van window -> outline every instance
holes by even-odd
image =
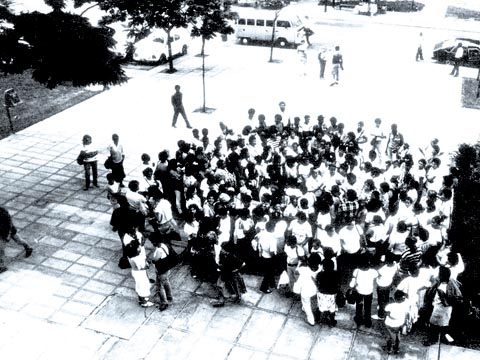
[[[256,20],[256,25],[259,26],[264,26],[264,22],[266,21],[263,20]]]
[[[162,44],[164,43],[164,39],[160,37],[158,37],[153,40],[155,42],[162,43]]]
[[[251,26],[255,25],[255,20],[253,19],[247,19],[247,25],[251,25]]]
[[[180,36],[178,35],[174,35],[174,40],[176,41],[180,39]]]
[[[238,25],[245,25],[246,24],[246,20],[243,18],[242,18],[238,20]]]
[[[266,26],[273,27],[273,20],[266,20]]]
[[[277,26],[280,27],[289,28],[290,26],[290,25],[289,21],[279,20],[277,22]]]

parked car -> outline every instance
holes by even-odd
[[[452,64],[454,59],[454,52],[452,52],[453,48],[460,42],[461,42],[464,49],[464,56],[462,60],[464,66],[480,67],[480,40],[465,38],[452,38],[454,39],[449,39],[436,44],[433,51],[433,59],[441,63],[445,63]]]
[[[135,50],[133,56],[133,60],[140,62],[156,63],[161,64],[166,63],[169,55],[168,51],[167,36],[166,31],[159,29],[155,29],[146,37],[135,44]],[[187,54],[190,36],[187,30],[183,29],[175,29],[171,31],[170,36],[172,56],[183,55]]]
[[[420,2],[408,0],[388,0],[384,1],[381,1],[382,5],[385,7],[386,11],[403,12],[415,12],[420,11],[424,8],[424,4]]]

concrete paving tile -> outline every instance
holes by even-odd
[[[66,244],[66,241],[61,239],[56,238],[52,236],[47,235],[45,236],[39,240],[39,243],[53,246],[61,248],[62,247]]]
[[[121,250],[120,249],[116,251],[111,252],[114,254],[113,261],[107,263],[103,268],[104,271],[112,272],[124,276],[128,273],[126,269],[120,269],[118,266],[118,261],[120,258],[122,254]],[[95,249],[96,252],[99,249]]]
[[[37,271],[42,274],[47,275],[54,277],[60,277],[63,273],[63,271],[49,267],[44,266],[40,264],[35,269],[35,271]]]
[[[127,276],[131,276],[129,271],[123,269],[123,273],[115,273],[110,271],[100,270],[94,275],[93,279],[107,283],[115,285],[119,285],[124,281]]]
[[[385,343],[384,337],[375,336],[361,332],[362,331],[357,331],[355,335],[354,341],[349,355],[349,359],[354,360],[364,360],[365,358],[374,360],[377,359],[387,359],[387,354],[383,347]]]
[[[13,262],[8,265],[9,269],[9,270],[16,271],[32,270],[36,269],[37,265],[32,263],[26,262],[27,259],[17,259],[17,260]]]
[[[3,178],[8,179],[14,180],[15,182],[15,184],[18,180],[23,178],[26,174],[19,173],[17,172],[13,172],[10,170],[3,175]]]
[[[33,253],[29,258],[25,258],[23,261],[28,263],[34,266],[41,264],[48,257],[38,252],[38,246],[35,246],[34,249]]]
[[[248,348],[236,345],[232,347],[232,348],[226,359],[229,360],[268,360],[268,353],[264,353]]]
[[[83,286],[89,279],[89,278],[66,272],[65,272],[60,275],[60,279],[61,279],[63,284],[76,287],[78,288]]]
[[[43,215],[50,217],[48,218],[52,218],[64,221],[69,219],[71,216],[72,215],[68,212],[65,212],[57,210],[58,209],[52,209],[54,210],[50,210],[46,213]]]
[[[325,354],[328,354],[328,360],[342,360],[346,359],[353,340],[353,334],[351,331],[337,328],[321,328],[318,334],[317,339],[312,349],[310,357],[311,360],[318,360],[325,359]]]
[[[212,307],[209,302],[209,299],[201,298],[192,298],[192,301],[186,304],[182,311],[178,315],[172,324],[172,327],[185,331],[197,333],[203,333],[206,329],[217,310],[217,308]]]
[[[52,254],[52,257],[68,261],[73,262],[77,261],[77,260],[83,256],[84,255],[80,254],[64,250],[57,250],[56,252]]]
[[[232,344],[221,339],[209,337],[210,336],[202,336],[197,342],[193,344],[190,354],[191,357],[198,357],[200,359],[223,360],[227,358],[228,354],[232,347]]]
[[[98,269],[91,267],[79,264],[72,264],[66,271],[73,274],[87,277],[91,277],[95,275],[98,271]]]
[[[12,166],[15,167],[19,167],[22,163],[23,161],[16,160],[12,158],[8,159],[8,158],[1,161],[2,165]]]
[[[262,297],[263,293],[259,292],[254,288],[247,287],[247,291],[246,293],[242,295],[242,302],[248,305],[253,306],[257,306],[258,303]]]
[[[50,160],[46,165],[50,167],[52,167],[58,169],[62,169],[65,165],[64,163],[58,162],[54,160],[55,161]],[[54,158],[54,155],[50,155],[49,158]]]
[[[89,280],[83,287],[83,289],[87,290],[103,295],[111,295],[114,291],[116,286],[102,282],[95,280]]]
[[[75,315],[84,316],[84,317],[90,315],[96,308],[96,306],[91,304],[82,303],[72,300],[68,300],[60,309],[60,310],[65,312],[70,313]]]
[[[28,316],[41,319],[47,319],[53,315],[56,311],[57,309],[54,307],[50,307],[50,306],[33,303],[29,303],[31,304],[27,304],[22,310],[22,314],[23,313]]]
[[[36,221],[37,223],[42,224],[53,226],[57,226],[63,221],[61,220],[48,217],[39,217]]]
[[[138,296],[135,291],[133,286],[131,287],[120,286],[116,287],[114,294],[117,296],[121,296],[130,299],[134,302],[138,299]]]
[[[279,312],[284,314],[288,314],[292,306],[292,300],[277,292],[278,291],[274,291],[269,294],[263,294],[263,295],[258,303],[258,307],[264,309]]]
[[[151,308],[143,308],[138,305],[137,301],[133,301],[122,296],[115,295],[107,299],[92,315],[88,317],[82,325],[84,328],[94,330],[106,334],[124,339],[130,339],[150,314],[157,309]]]
[[[162,338],[157,343],[144,360],[156,360],[160,359],[165,360],[186,360],[195,358],[195,355],[191,353],[193,348],[200,336],[199,334],[194,334],[185,332],[175,329],[168,329]]]
[[[21,229],[22,230],[30,225],[33,221],[31,221],[27,219],[18,219],[20,220],[15,220],[15,225],[17,229]]]
[[[18,211],[22,211],[31,204],[23,202],[22,202],[15,198],[6,203],[4,206],[10,210],[11,209]]]
[[[68,198],[64,201],[64,204],[77,207],[80,208],[86,208],[88,204],[88,201],[82,199]]]
[[[56,173],[52,175],[47,179],[53,181],[65,182],[69,180],[70,178],[66,176],[60,175]]]
[[[255,310],[243,330],[238,342],[240,344],[249,346],[262,351],[268,351],[272,349],[284,325],[286,320],[286,316],[282,314],[274,313],[261,310]]]
[[[197,284],[197,288],[195,288],[194,293],[197,295],[205,297],[212,299],[216,296],[216,293],[212,287],[212,285],[206,282],[203,282],[199,283],[195,283]],[[188,287],[181,287],[182,290],[189,290]]]
[[[98,243],[100,240],[99,238],[84,234],[78,234],[74,236],[72,240],[75,241],[90,245],[94,245]]]
[[[70,241],[72,242],[67,242],[63,248],[64,250],[76,253],[83,254],[87,254],[91,251],[92,247],[88,245],[81,243]]]
[[[41,167],[41,165],[29,163],[30,162],[19,162],[19,164],[18,166],[26,170],[35,170]]]
[[[33,205],[26,207],[24,210],[24,212],[31,214],[36,214],[34,215],[42,216],[46,214],[49,210],[43,207],[39,207],[34,205]]]
[[[66,168],[64,163],[58,163],[62,165],[61,167],[62,168],[58,170],[57,174],[68,177],[68,178],[75,177],[78,173],[78,171],[73,171]]]
[[[253,312],[253,309],[233,304],[227,304],[225,307],[219,308],[208,325],[205,331],[205,335],[209,337],[213,337],[222,339],[226,341],[234,342],[240,333]]]
[[[468,360],[479,359],[478,350],[474,350],[461,347],[441,344],[439,353],[442,359]]]
[[[161,312],[159,310],[152,313],[148,319],[146,323],[153,326],[157,326],[162,328],[171,327],[176,318],[183,310],[186,305],[194,301],[201,301],[202,299],[195,296],[190,292],[177,290],[173,292],[173,300],[165,311]],[[158,301],[159,299],[153,296],[151,300]]]
[[[99,241],[98,242],[95,246],[95,247],[108,249],[114,251],[119,249],[119,246],[121,249],[121,246],[118,241],[114,241],[103,239]]]
[[[293,318],[289,318],[285,324],[273,348],[272,352],[278,355],[302,359],[307,359],[316,339],[316,329],[308,324],[303,319]]]
[[[110,262],[113,258],[114,263],[117,259],[117,251],[112,250],[103,248],[93,248],[92,251],[94,256],[99,259],[106,260],[106,263]]]
[[[69,313],[62,311],[58,311],[53,314],[53,315],[49,317],[49,321],[50,321],[64,325],[75,327],[79,326],[83,321],[84,321],[85,317],[81,315],[77,315]]]
[[[53,293],[53,295],[59,296],[65,298],[71,298],[73,294],[79,290],[79,288],[75,286],[64,284],[62,284],[56,288]]]
[[[77,292],[73,295],[72,299],[77,301],[79,302],[86,303],[99,306],[106,298],[106,295],[103,295],[86,290],[81,289]]]
[[[55,269],[64,271],[65,270],[73,264],[69,261],[62,260],[54,258],[48,258],[41,264],[44,266],[50,267]]]

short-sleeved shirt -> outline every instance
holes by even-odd
[[[385,325],[393,328],[397,328],[403,326],[405,322],[408,309],[408,303],[405,301],[397,303],[392,303],[388,304],[385,308],[387,315],[385,319]]]

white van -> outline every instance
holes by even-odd
[[[236,35],[243,45],[251,41],[261,41],[270,42],[272,38],[272,34],[275,15],[275,11],[266,10],[244,9],[239,9],[236,21]],[[303,24],[298,16],[292,13],[281,10],[276,22],[274,38],[276,46],[285,47],[289,45],[299,45],[304,38],[304,31],[302,31]]]

